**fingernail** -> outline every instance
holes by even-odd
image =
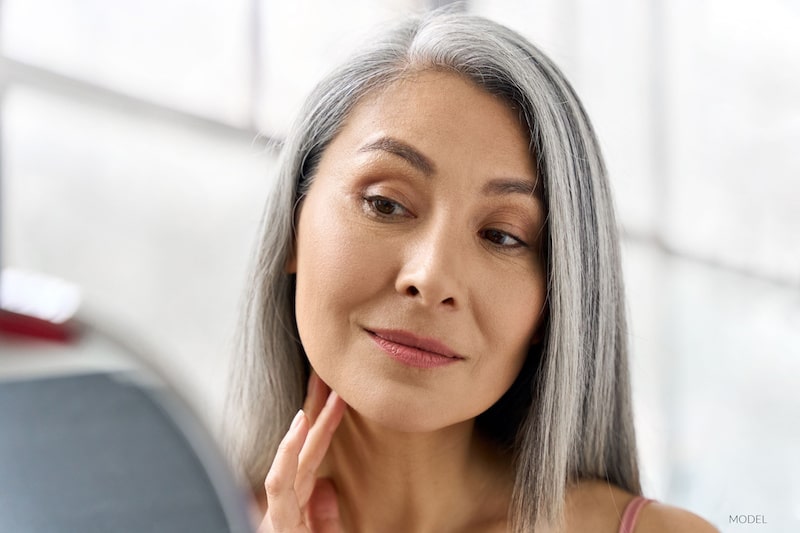
[[[305,415],[304,416],[304,412],[301,408],[295,416],[291,424],[290,428],[291,430],[295,430],[300,424]]]

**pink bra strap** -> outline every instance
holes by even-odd
[[[633,533],[639,513],[644,506],[654,500],[646,498],[642,496],[635,496],[626,507],[622,517],[619,533]]]

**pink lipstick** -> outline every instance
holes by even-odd
[[[434,339],[419,337],[409,332],[397,330],[367,330],[373,341],[385,352],[394,359],[409,366],[420,368],[433,368],[455,363],[464,359],[442,343]]]

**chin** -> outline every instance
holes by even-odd
[[[377,395],[370,394],[366,391],[352,391],[349,395],[346,391],[338,392],[355,414],[369,422],[377,425],[386,430],[404,433],[426,433],[442,429],[474,418],[474,416],[458,413],[451,413],[439,406],[434,406],[429,403],[405,399],[393,398],[384,393]]]

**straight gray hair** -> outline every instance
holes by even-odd
[[[533,348],[516,382],[498,403],[478,418],[477,424],[504,449],[512,452],[516,476],[509,517],[515,531],[530,531],[540,525],[562,525],[566,487],[585,479],[603,479],[636,494],[641,494],[630,395],[625,309],[617,228],[606,172],[595,135],[580,101],[558,68],[540,51],[516,32],[483,18],[463,14],[435,12],[405,21],[387,32],[323,80],[310,95],[282,147],[276,188],[268,199],[262,221],[262,236],[242,321],[241,345],[232,363],[223,434],[231,458],[254,488],[261,486],[292,415],[302,406],[309,368],[296,328],[294,309],[294,277],[284,271],[293,252],[295,211],[312,181],[322,153],[340,129],[352,109],[365,95],[419,70],[436,69],[455,72],[509,103],[530,135],[531,156],[535,158],[547,212],[545,251],[548,285],[547,316],[543,342]]]

